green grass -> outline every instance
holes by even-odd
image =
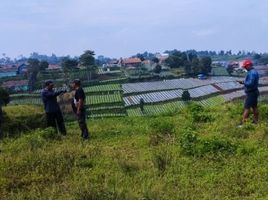
[[[116,93],[118,94],[101,95],[89,95],[85,98],[87,98],[86,100],[87,104],[91,105],[108,104],[117,103],[122,102],[122,98],[120,93]]]
[[[171,102],[158,104],[150,105],[145,105],[144,108],[144,112],[141,112],[141,110],[139,107],[127,109],[128,116],[132,117],[139,116],[154,116],[166,114],[173,114],[178,111],[179,111],[186,107],[186,103],[182,101],[179,101],[175,102]],[[219,105],[226,103],[225,102],[223,97],[219,95],[220,96],[211,97],[203,100],[197,101],[193,101],[196,102],[196,103],[206,107],[211,107]]]
[[[67,125],[68,134],[66,139],[59,138],[51,129],[34,131],[16,139],[5,139],[0,142],[0,199],[99,199],[103,200],[114,199],[122,200],[129,199],[157,199],[161,200],[194,199],[268,199],[268,194],[268,127],[268,106],[262,105],[260,111],[261,119],[260,124],[256,126],[248,123],[242,128],[237,128],[241,118],[242,104],[229,104],[207,109],[197,105],[192,105],[182,110],[173,116],[104,119],[89,121],[88,125],[93,138],[89,141],[82,142],[79,137],[80,133],[76,122]]]
[[[121,91],[121,87],[120,84],[110,84],[106,85],[100,85],[88,87],[85,87],[84,90],[86,93],[99,93],[104,92],[117,91]]]
[[[173,113],[183,108],[184,108],[185,104],[184,106],[185,103],[181,101],[179,101],[177,102],[165,103],[161,104],[151,105],[145,105],[144,108],[144,112],[142,113],[139,107],[135,108],[131,108],[127,109],[128,116],[132,117],[139,116],[147,115],[148,116],[153,116],[157,115],[168,114]]]
[[[41,101],[41,97],[37,98],[39,97],[30,97],[26,98],[17,98],[12,100],[11,103],[13,105],[39,105],[43,104],[42,99]]]

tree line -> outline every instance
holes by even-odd
[[[183,52],[179,51],[175,50],[177,51],[172,51],[169,56],[166,60],[165,63],[171,68],[183,68],[185,72],[185,74],[190,75],[196,75],[202,73],[202,74],[206,74],[210,73],[212,68],[211,67],[212,61],[211,57],[208,56],[200,57],[196,54],[191,52]]]
[[[89,82],[92,78],[92,76],[96,74],[97,68],[95,61],[95,55],[94,51],[88,50],[86,50],[81,56],[77,58],[65,57],[62,60],[60,64],[62,68],[64,75],[64,77],[66,84],[70,81],[70,73],[71,73],[78,70],[78,67],[84,68],[87,72],[87,77]],[[41,60],[41,61],[36,58],[29,58],[27,61],[27,65],[28,73],[27,71],[29,82],[29,90],[31,91],[35,89],[35,85],[37,81],[38,74],[43,71],[44,71],[48,68],[49,64],[47,61]]]

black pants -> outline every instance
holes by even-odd
[[[83,139],[88,139],[89,137],[89,133],[86,122],[86,113],[87,112],[83,111],[78,115],[77,116],[78,122],[81,132],[81,137],[85,138]]]
[[[62,135],[66,135],[66,130],[63,117],[61,111],[57,111],[59,112],[46,113],[47,121],[47,126],[50,127],[54,127],[56,130],[58,126],[59,131]]]

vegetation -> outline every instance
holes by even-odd
[[[191,105],[173,116],[162,116],[151,118],[123,118],[117,119],[95,120],[88,123],[92,136],[91,141],[81,142],[77,123],[67,124],[68,134],[64,140],[56,135],[53,129],[42,129],[31,131],[17,139],[6,138],[0,142],[0,199],[123,199],[159,199],[163,200],[182,199],[267,199],[268,163],[268,131],[267,126],[268,108],[265,104],[261,106],[261,121],[257,126],[247,122],[242,128],[237,128],[241,118],[242,105],[238,103],[206,109],[201,106]],[[17,115],[16,111],[11,115]]]
[[[4,105],[7,105],[10,101],[10,96],[8,92],[8,91],[1,87],[0,88],[0,107]]]
[[[189,52],[182,52],[175,50],[171,52],[170,53],[170,54],[166,61],[165,61],[168,66],[172,68],[184,68],[185,73],[188,75],[196,75],[200,73],[207,74],[211,72],[211,67],[212,61],[211,57],[206,56],[204,57],[197,57],[199,56],[195,53]]]
[[[23,106],[8,106],[3,108],[3,134],[5,134],[1,136],[17,136],[21,134],[22,133],[27,132],[33,129],[38,128],[44,128],[45,126],[45,119],[44,112],[42,107],[26,105]]]

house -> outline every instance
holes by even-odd
[[[48,68],[45,70],[50,71],[55,71],[60,70],[63,68],[59,65],[55,64],[49,64]]]
[[[24,64],[20,64],[17,68],[17,73],[21,75],[25,74],[29,71],[28,70],[27,64],[23,63]]]
[[[24,92],[28,91],[28,80],[20,80],[16,81],[7,81],[2,84],[2,87],[9,90],[9,91],[18,92]]]
[[[156,56],[155,57],[159,59],[159,64],[164,64],[166,60],[167,58],[168,60],[169,54],[162,54],[158,53],[154,55]]]
[[[17,75],[17,67],[14,65],[5,65],[7,66],[0,67],[0,78],[11,77],[13,77]]]
[[[142,60],[141,62],[140,58],[126,58],[128,59],[123,59],[122,62],[122,66],[127,67],[138,67],[142,64]]]

